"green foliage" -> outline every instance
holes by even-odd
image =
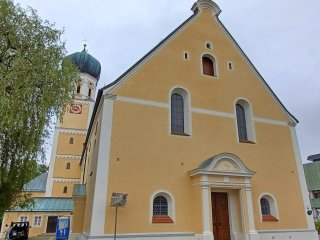
[[[40,19],[32,8],[24,9],[9,0],[0,0],[0,129],[0,217],[3,211],[14,205],[22,205],[26,200],[20,193],[25,183],[35,176],[38,164],[44,152],[42,146],[48,134],[48,127],[54,117],[59,115],[64,110],[65,104],[69,102],[74,89],[79,80],[78,70],[69,59],[64,59],[66,52],[64,43],[59,40],[64,31],[56,29],[54,25]]]
[[[318,232],[320,232],[320,220],[316,220],[318,221],[315,221],[315,227]]]

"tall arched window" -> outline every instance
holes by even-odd
[[[79,95],[81,88],[81,86],[79,84],[77,87],[76,93],[78,93]]]
[[[205,55],[203,56],[202,57],[202,70],[204,75],[211,76],[217,76],[217,72],[215,59],[210,55]]]
[[[72,136],[69,140],[69,144],[73,144],[74,142],[74,138]]]
[[[183,98],[180,94],[176,93],[175,93],[171,95],[171,129],[172,133],[184,133],[184,103]]]
[[[181,88],[176,88],[171,91],[170,96],[170,103],[171,107],[170,114],[170,128],[171,134],[176,135],[180,135],[187,136],[191,135],[191,126],[190,113],[190,109],[189,104],[190,106],[189,94],[185,89]]]
[[[246,101],[242,99],[241,99],[237,101],[235,105],[236,117],[237,129],[239,142],[246,143],[253,143],[255,142],[254,131],[254,127],[252,118],[252,114],[250,104]]]
[[[63,193],[67,193],[67,187],[66,185],[63,189]]]
[[[248,140],[247,134],[246,119],[245,112],[244,108],[239,104],[236,104],[236,112],[237,120],[238,132],[239,140]]]
[[[66,165],[66,169],[70,169],[70,167],[71,165],[69,161]]]

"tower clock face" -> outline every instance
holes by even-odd
[[[79,114],[83,113],[82,112],[82,105],[80,104],[71,104],[70,111],[70,113]]]

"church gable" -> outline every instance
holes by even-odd
[[[192,7],[195,13],[164,40],[118,79],[104,88],[104,93],[133,98],[154,101],[162,103],[168,103],[168,95],[171,90],[178,86],[183,88],[190,92],[193,107],[230,113],[234,112],[234,103],[237,99],[242,98],[253,104],[255,116],[262,118],[272,118],[277,121],[296,122],[294,118],[283,106],[227,31],[217,17],[220,11],[216,4],[210,1],[199,1]]]

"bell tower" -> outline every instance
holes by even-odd
[[[80,72],[80,76],[81,80],[75,88],[73,100],[71,104],[67,108],[61,119],[56,123],[48,176],[45,195],[47,197],[64,197],[68,198],[72,197],[73,188],[74,184],[80,183],[81,171],[80,162],[82,151],[95,101],[94,100],[97,84],[100,77],[101,67],[99,61],[89,54],[86,49],[86,44],[84,44],[84,49],[80,52],[74,53],[66,57],[71,59],[78,68]]]

